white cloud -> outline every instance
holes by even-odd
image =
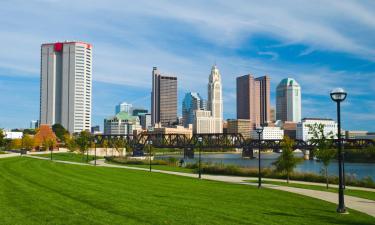
[[[206,85],[211,66],[216,60],[222,73],[226,103],[230,108],[228,112],[231,116],[235,112],[233,96],[235,88],[235,77],[249,73],[259,76],[266,74],[270,74],[273,87],[284,77],[293,77],[302,85],[303,95],[325,97],[332,87],[343,86],[355,97],[368,96],[368,91],[374,91],[375,74],[359,72],[354,74],[346,71],[336,71],[323,65],[283,63],[278,62],[279,56],[271,48],[299,44],[306,46],[306,50],[300,53],[301,56],[317,51],[330,51],[341,52],[368,60],[370,64],[375,62],[374,38],[375,34],[375,4],[370,1],[297,1],[288,0],[282,1],[240,1],[188,1],[183,3],[174,1],[128,1],[114,0],[110,1],[88,0],[44,0],[26,1],[17,0],[0,2],[0,69],[10,70],[21,75],[39,76],[40,54],[40,43],[68,39],[78,39],[94,43],[94,80],[99,81],[141,87],[150,87],[152,66],[158,66],[162,72],[179,76],[179,89],[197,91],[206,97]],[[236,52],[249,44],[248,40],[255,35],[268,35],[279,40],[281,44],[270,46],[270,50],[254,49],[255,54],[270,56],[271,60],[261,60],[250,57],[237,56]],[[204,48],[195,42],[203,42]],[[313,97],[315,103],[320,101]]]

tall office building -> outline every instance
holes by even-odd
[[[38,120],[31,120],[30,125],[30,129],[34,129],[38,128],[38,123],[39,125]]]
[[[292,78],[286,78],[281,81],[277,87],[276,92],[276,119],[283,121],[289,121],[297,123],[301,121],[301,88],[299,84]]]
[[[208,96],[207,107],[210,112],[211,110],[211,116],[214,118],[215,122],[214,121],[215,127],[215,133],[222,133],[223,129],[223,106],[222,91],[221,76],[219,71],[216,65],[212,66],[211,72],[209,76],[208,89]]]
[[[267,76],[263,76],[258,78],[254,78],[251,74],[237,77],[236,81],[237,101],[237,119],[250,119],[253,126],[265,125],[269,123],[271,119],[270,110],[270,78]]]
[[[204,100],[203,99],[199,94],[200,93],[192,92],[188,92],[190,93],[186,93],[183,101],[182,108],[183,123],[184,127],[188,127],[189,125],[194,123],[194,111],[197,110],[204,110],[206,109],[206,105]]]
[[[78,132],[85,130],[90,131],[91,125],[92,74],[92,45],[84,42],[70,42],[66,41],[64,42],[42,44],[41,49],[41,67],[40,90],[40,124],[47,124],[52,125],[57,123],[63,125],[70,133]]]
[[[123,103],[118,103],[120,104],[116,105],[115,110],[115,114],[117,114],[121,112],[125,112],[129,114],[132,114],[132,106],[133,108],[132,104],[130,104],[126,102],[121,102]]]
[[[158,71],[157,67],[153,67],[152,76],[152,82],[151,105],[152,125],[159,124],[159,122],[161,126],[172,126],[177,120],[177,77],[168,76],[164,76]]]
[[[147,114],[148,112],[148,110],[143,108],[132,108],[132,115],[135,116],[141,116],[139,115]]]

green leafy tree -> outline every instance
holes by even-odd
[[[65,135],[70,133],[60,124],[54,124],[52,127],[52,129],[55,134],[60,141],[65,142],[65,137],[66,137]]]
[[[70,134],[66,134],[64,137],[65,141],[65,145],[67,149],[71,152],[73,152],[77,151],[78,147],[78,146],[74,137],[73,138]]]
[[[83,154],[88,150],[90,146],[91,134],[89,132],[85,131],[81,131],[81,133],[76,137],[75,141],[81,154]]]
[[[35,135],[36,134],[36,130],[34,129],[24,129],[23,131],[23,135]]]
[[[281,154],[278,158],[273,164],[276,166],[276,170],[279,172],[285,173],[287,176],[287,183],[289,183],[290,174],[292,173],[297,164],[301,162],[304,159],[295,157],[293,151],[294,141],[287,136],[284,136],[284,138],[281,144],[282,149],[282,153]]]
[[[34,145],[35,142],[33,137],[30,135],[26,135],[28,134],[24,135],[23,134],[22,142],[22,146],[25,150],[30,151],[33,149]]]
[[[314,154],[317,159],[322,162],[324,168],[323,168],[326,179],[326,187],[328,190],[329,186],[328,167],[331,161],[334,157],[336,153],[335,149],[333,148],[332,147],[334,136],[332,132],[331,132],[327,134],[324,133],[324,125],[315,123],[316,124],[308,125],[309,130],[309,134],[313,135],[312,136],[312,138],[308,141],[310,142],[314,144],[315,144]]]
[[[5,138],[5,132],[4,134],[3,129],[0,129],[0,147],[3,147],[5,144],[6,143]]]

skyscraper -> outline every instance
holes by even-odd
[[[153,67],[152,76],[152,83],[151,104],[152,126],[159,123],[163,126],[172,126],[177,120],[177,77],[165,76],[161,75],[157,68],[158,67]]]
[[[192,92],[188,92],[190,93],[186,93],[183,101],[182,108],[183,123],[184,127],[188,127],[189,125],[194,123],[194,111],[197,110],[204,110],[206,109],[206,105],[204,100],[203,99],[199,94],[200,93]]]
[[[277,87],[276,92],[276,120],[296,122],[297,123],[301,121],[301,88],[299,84],[292,78],[286,78],[281,81]]]
[[[216,65],[212,66],[211,72],[209,76],[208,89],[208,96],[207,107],[215,121],[215,133],[222,133],[223,129],[222,127],[223,125],[223,106],[222,91],[221,76],[219,71]]]
[[[41,49],[41,67],[40,90],[40,123],[52,125],[57,123],[63,125],[70,133],[79,132],[83,130],[90,130],[91,126],[92,71],[92,45],[84,42],[70,42],[66,41],[62,42],[42,44]]]
[[[237,119],[250,119],[253,126],[257,126],[262,125],[269,123],[271,119],[270,116],[270,78],[267,76],[263,76],[255,79],[251,74],[237,77],[236,81],[237,93]]]
[[[115,113],[117,114],[121,112],[125,112],[129,114],[132,114],[132,106],[133,108],[132,104],[130,104],[126,102],[121,102],[123,103],[118,103],[120,104],[116,105],[115,109]]]

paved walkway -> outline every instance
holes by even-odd
[[[311,197],[337,204],[338,200],[338,194],[329,192],[313,190],[283,186],[276,185],[270,184],[262,184],[262,186],[267,188],[284,191],[290,192]],[[351,196],[345,195],[345,203],[347,207],[367,214],[371,216],[375,217],[375,201]],[[251,183],[245,181],[250,180],[255,178],[247,177],[232,176],[212,175],[202,174],[202,179],[232,183],[247,185],[258,185],[255,183]],[[148,171],[148,168],[143,168],[126,166],[111,164],[107,164],[104,159],[98,159],[97,162],[97,166],[117,168],[122,168],[136,170]],[[153,169],[152,172],[156,172],[175,175],[188,177],[192,177],[196,178],[198,174],[192,174],[179,172],[159,170]],[[88,164],[73,162],[64,161],[58,160],[53,160],[56,162],[89,166],[93,166],[94,161],[92,161]],[[49,160],[48,158],[27,155],[27,157]],[[374,190],[369,189],[361,188],[362,189],[373,191]],[[309,182],[301,182],[305,184],[309,184]],[[265,179],[268,180],[273,180],[271,179]]]

